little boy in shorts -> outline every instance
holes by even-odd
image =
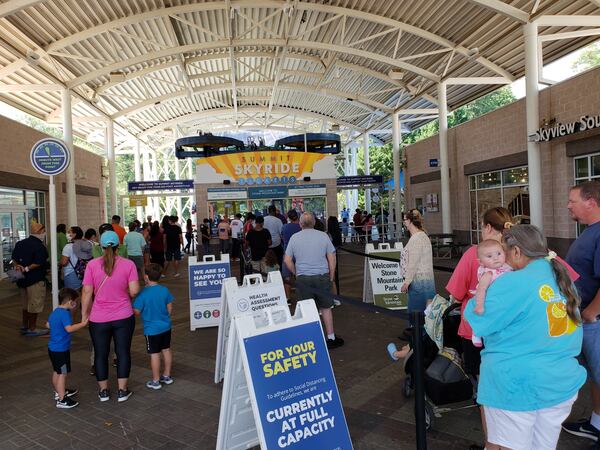
[[[59,291],[59,305],[50,315],[46,324],[50,331],[50,337],[48,345],[48,352],[53,368],[52,382],[54,389],[54,396],[56,403],[56,407],[62,409],[69,409],[77,406],[79,403],[71,398],[78,393],[78,389],[65,389],[67,374],[71,371],[70,356],[71,334],[87,325],[87,320],[73,325],[71,311],[77,307],[79,295],[76,290],[69,288],[64,288]]]
[[[152,379],[145,384],[148,389],[161,389],[162,384],[173,384],[171,376],[172,356],[170,349],[171,333],[171,322],[172,302],[174,298],[168,289],[158,283],[163,269],[160,265],[154,263],[146,266],[144,278],[146,286],[136,298],[133,304],[135,314],[142,317],[147,351],[150,355],[152,374]],[[161,353],[164,361],[164,368],[163,375],[160,375],[160,357]]]

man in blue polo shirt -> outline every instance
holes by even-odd
[[[570,248],[566,260],[581,277],[574,283],[581,298],[581,312],[584,333],[582,353],[584,357],[591,383],[593,410],[590,418],[578,422],[564,423],[562,428],[569,433],[598,441],[600,433],[600,323],[599,319],[600,315],[600,181],[590,181],[572,187],[569,194],[568,208],[572,218],[578,222],[587,226]],[[600,444],[597,445],[600,450]]]

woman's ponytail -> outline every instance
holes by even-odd
[[[103,248],[103,267],[106,275],[109,276],[111,275],[115,265],[116,253],[119,247],[111,247]]]
[[[552,268],[559,288],[561,292],[566,298],[567,301],[566,306],[567,313],[571,320],[577,325],[581,324],[582,321],[579,309],[580,303],[580,298],[565,266],[560,261],[555,258],[551,258],[550,263]]]

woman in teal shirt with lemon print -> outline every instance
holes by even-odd
[[[505,231],[503,238],[506,246],[506,260],[516,270],[500,277],[491,284],[485,297],[485,312],[481,315],[474,313],[475,302],[470,302],[465,309],[465,315],[475,334],[483,338],[485,348],[482,352],[481,373],[478,390],[478,403],[484,406],[488,439],[487,450],[556,449],[562,422],[566,419],[586,377],[585,369],[576,361],[582,347],[582,331],[578,307],[579,299],[565,266],[557,260],[554,252],[548,252],[545,239],[539,229],[532,225],[516,225]]]

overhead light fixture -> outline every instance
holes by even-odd
[[[118,71],[116,72],[111,72],[109,76],[110,76],[110,81],[113,82],[122,82],[126,80],[126,75],[124,72]]]
[[[469,49],[468,53],[467,54],[467,58],[470,60],[477,59],[475,58],[479,57],[479,49],[476,47]]]
[[[391,79],[396,80],[402,80],[404,77],[405,73],[401,71],[391,70],[388,73],[388,75]]]
[[[26,54],[26,59],[29,63],[33,65],[37,65],[39,62],[41,58],[41,56],[37,53],[32,50],[28,50]]]

